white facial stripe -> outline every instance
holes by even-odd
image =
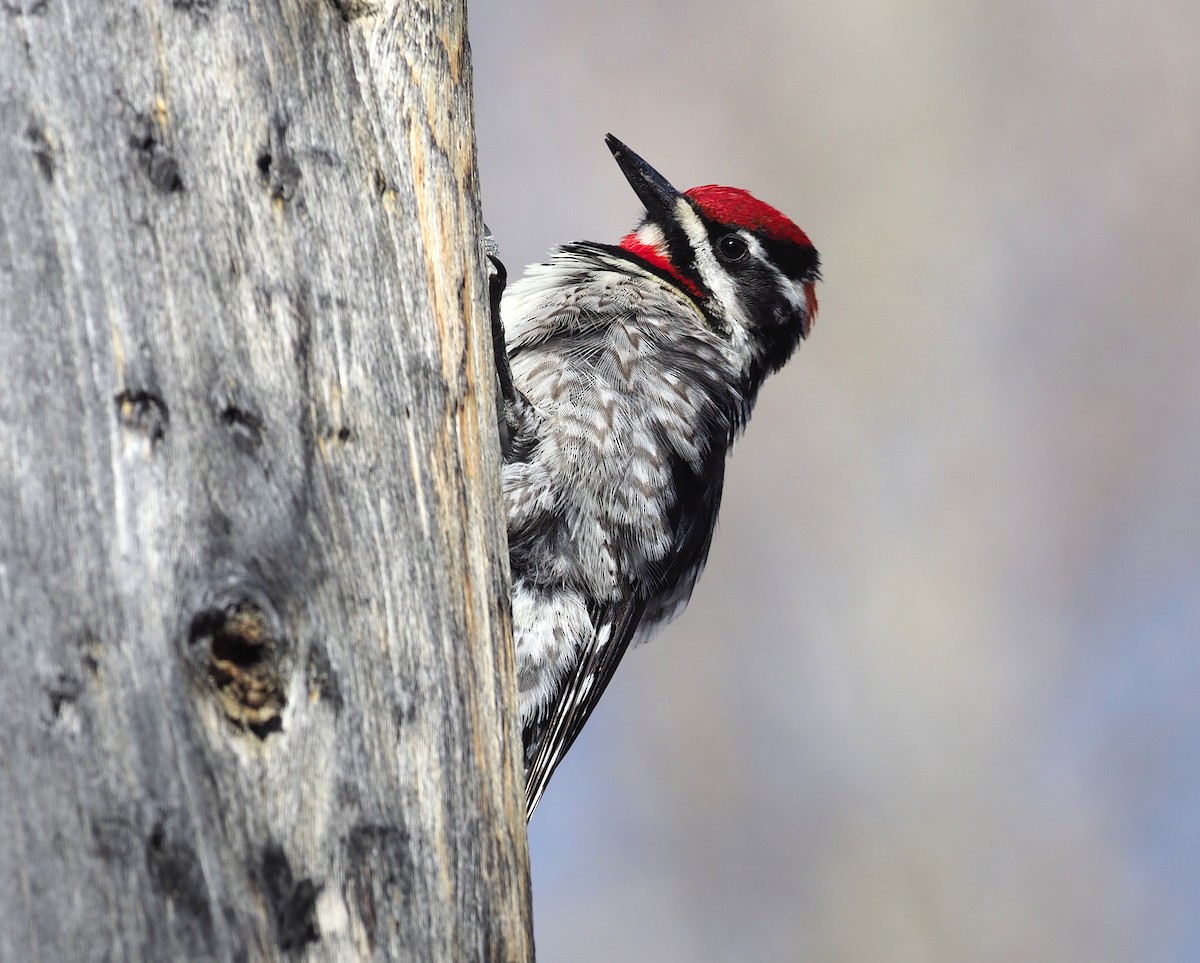
[[[676,201],[676,218],[684,231],[695,254],[697,270],[704,285],[713,295],[726,320],[739,340],[745,337],[748,324],[740,303],[735,282],[727,271],[721,266],[709,241],[707,229],[688,201],[681,197]]]
[[[639,242],[660,251],[664,249],[665,241],[665,237],[659,225],[649,220],[637,231],[636,235]]]
[[[763,247],[755,236],[743,230],[739,230],[737,233],[747,244],[751,255],[759,261],[770,264],[770,262]]]
[[[778,287],[798,314],[806,315],[808,310],[808,295],[803,282],[796,281],[776,271]]]

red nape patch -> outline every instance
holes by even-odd
[[[658,248],[642,241],[635,232],[630,232],[620,242],[618,247],[637,257],[651,266],[666,273],[675,280],[687,291],[693,296],[699,300],[703,294],[695,283],[681,274],[662,251]]]
[[[817,296],[815,290],[815,285],[811,282],[805,282],[803,286],[806,300],[806,318],[805,323],[804,336],[807,337],[809,332],[815,325],[819,308]]]
[[[716,185],[706,185],[693,188],[685,192],[697,205],[705,216],[722,224],[764,232],[778,240],[811,247],[811,242],[805,233],[783,214],[769,205],[757,199],[744,190]]]

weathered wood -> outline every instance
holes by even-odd
[[[507,639],[502,519],[482,261],[465,11],[462,0],[0,0],[0,886],[0,960],[531,960],[532,938],[512,659]]]

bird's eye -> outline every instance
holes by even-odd
[[[729,262],[736,262],[741,260],[748,254],[748,246],[744,240],[736,234],[727,234],[720,238],[718,245],[719,251],[723,259]]]

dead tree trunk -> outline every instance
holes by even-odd
[[[532,939],[512,660],[507,640],[503,544],[465,20],[463,0],[0,0],[0,960],[532,960]]]

